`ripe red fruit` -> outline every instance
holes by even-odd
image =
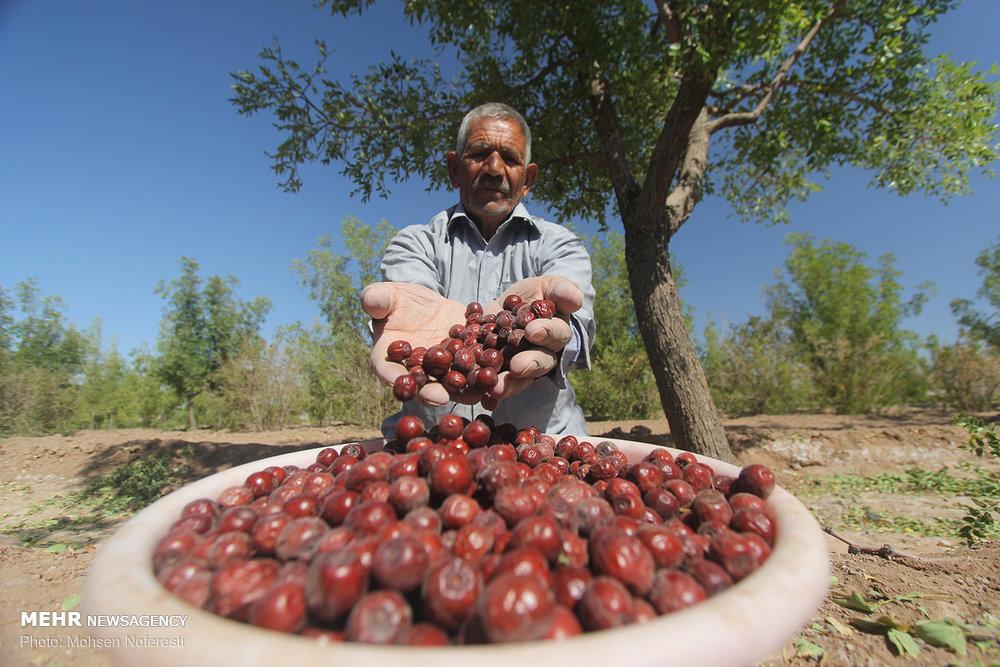
[[[535,317],[540,318],[551,318],[554,314],[554,308],[550,307],[550,302],[543,300],[536,300],[531,302],[530,306],[531,310]]]
[[[294,519],[284,527],[278,537],[275,548],[275,554],[283,561],[295,559],[308,559],[313,547],[330,528],[325,521],[317,517],[311,516]]]
[[[529,641],[541,638],[548,632],[554,619],[555,606],[553,592],[540,581],[532,577],[508,572],[495,577],[486,587],[477,603],[477,613],[483,632],[493,642]]]
[[[454,455],[439,460],[431,466],[428,476],[428,481],[431,491],[441,497],[445,497],[449,495],[466,491],[472,481],[472,466],[466,457],[461,455]]]
[[[248,476],[244,484],[253,494],[254,498],[258,498],[270,494],[276,486],[277,482],[274,475],[265,471],[259,471]]]
[[[338,526],[343,523],[344,519],[350,511],[359,501],[359,494],[355,492],[346,490],[334,490],[324,496],[321,500],[319,515],[332,526]]]
[[[389,488],[389,496],[388,501],[401,516],[417,508],[426,506],[430,497],[430,488],[425,479],[412,475],[403,475],[393,481]]]
[[[414,399],[418,391],[418,386],[417,379],[412,375],[398,375],[393,384],[393,394],[396,399],[403,402]]]
[[[438,426],[441,436],[448,439],[455,439],[461,437],[465,426],[464,421],[460,416],[453,413],[448,413],[439,418]]]
[[[407,442],[412,439],[423,435],[425,428],[423,421],[418,417],[414,415],[404,415],[398,420],[395,430],[395,435],[397,439],[403,442]]]
[[[577,604],[576,609],[580,621],[586,630],[598,630],[621,626],[630,622],[633,612],[633,599],[631,595],[622,583],[610,577],[601,576],[595,578],[588,583],[583,595]]]
[[[409,357],[413,351],[409,342],[404,340],[397,340],[390,343],[387,349],[387,360],[394,362],[401,363]]]
[[[443,377],[448,371],[452,362],[453,356],[448,350],[441,346],[438,345],[428,348],[423,357],[423,363],[421,364],[428,375],[438,378]]]
[[[636,595],[645,595],[650,589],[656,564],[650,552],[638,538],[628,536],[622,533],[601,537],[596,537],[590,541],[590,562],[597,573],[613,577],[627,586]]]
[[[759,497],[765,499],[769,496],[774,487],[774,477],[772,472],[765,466],[758,464],[752,464],[742,469],[737,479],[733,484],[733,490],[739,492],[747,492]]]
[[[698,582],[689,575],[674,569],[661,569],[656,573],[651,591],[648,598],[658,613],[663,614],[689,606],[706,598],[706,592]]]
[[[444,528],[460,528],[473,521],[480,512],[481,508],[476,500],[469,496],[461,493],[455,493],[446,497],[438,511]]]
[[[422,586],[421,595],[424,611],[433,622],[447,630],[454,630],[469,617],[482,589],[482,580],[474,566],[460,558],[446,558],[430,566]]]
[[[314,516],[318,514],[320,507],[318,500],[312,495],[299,494],[291,498],[283,504],[282,510],[285,514],[294,518],[310,516]]]
[[[250,605],[262,596],[277,578],[280,567],[276,561],[269,559],[256,559],[254,560],[237,560],[229,562],[218,570],[211,583],[211,610],[215,613],[240,620],[246,620]]]
[[[775,524],[773,520],[767,513],[754,509],[748,509],[738,510],[733,516],[730,525],[733,530],[740,532],[750,532],[759,535],[766,543],[769,547],[773,546],[775,538]]]
[[[683,569],[699,583],[709,596],[713,595],[733,585],[733,581],[724,568],[714,562],[701,558],[695,558],[686,562]]]
[[[461,372],[456,370],[452,370],[447,372],[444,376],[441,381],[444,386],[451,395],[459,395],[463,393],[468,384],[466,376]]]
[[[734,581],[739,581],[751,573],[759,565],[755,550],[750,546],[749,541],[744,535],[731,531],[727,531],[717,535],[710,542],[709,557],[724,567]]]
[[[472,448],[481,447],[485,446],[489,440],[491,432],[490,428],[483,422],[479,420],[472,420],[464,429],[462,433],[463,440]]]
[[[579,621],[571,609],[561,605],[556,607],[555,611],[553,615],[553,620],[549,630],[543,638],[549,640],[563,640],[581,634],[583,631]]]
[[[678,534],[665,526],[660,525],[656,526],[644,526],[639,530],[637,537],[647,549],[651,555],[657,568],[665,568],[676,567],[684,560],[685,556],[683,541]]]
[[[428,565],[428,555],[421,541],[411,536],[404,535],[384,542],[375,549],[372,562],[371,573],[376,583],[383,587],[397,590],[406,593],[416,589],[420,586]]]
[[[562,542],[559,526],[554,518],[544,515],[537,515],[525,518],[518,522],[513,530],[510,545],[514,547],[529,547],[537,550],[544,557],[550,561],[555,561],[560,553]]]
[[[345,637],[351,641],[375,644],[392,644],[407,633],[412,623],[412,610],[400,593],[392,590],[381,590],[367,594],[355,604],[350,613],[345,630]]]
[[[522,298],[516,294],[506,296],[503,302],[503,306],[504,310],[514,312],[523,304]],[[498,324],[499,322],[499,314],[498,316]]]
[[[254,625],[273,630],[291,633],[297,633],[305,627],[307,611],[304,587],[300,584],[286,581],[274,584],[257,600],[251,605],[249,613],[249,622]]]
[[[368,568],[364,566],[361,559],[356,552],[347,549],[318,555],[310,564],[307,580],[306,591],[307,600],[310,611],[321,619],[330,622],[335,622],[344,616],[368,589]]]
[[[727,526],[732,517],[733,513],[724,495],[716,489],[705,489],[695,496],[692,506],[693,513],[701,523],[713,521]]]

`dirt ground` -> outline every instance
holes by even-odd
[[[833,567],[830,596],[797,638],[761,665],[893,665],[1000,664],[1000,540],[989,540],[968,549],[954,531],[967,498],[944,492],[903,492],[860,482],[856,478],[915,470],[933,474],[946,466],[953,477],[966,478],[973,474],[969,465],[985,465],[995,475],[998,471],[958,447],[967,437],[945,413],[917,409],[887,416],[783,415],[726,420],[725,427],[741,464],[764,463],[774,468],[780,484],[795,493],[821,521],[847,540],[873,548],[887,544],[909,556],[890,560],[876,555],[848,554],[845,543],[828,537]],[[20,611],[69,609],[77,605],[89,565],[104,540],[131,511],[120,506],[113,512],[78,495],[88,484],[132,462],[160,455],[174,477],[164,492],[227,467],[286,452],[374,437],[379,433],[348,425],[257,433],[237,433],[204,430],[167,432],[150,430],[84,431],[74,435],[0,439],[0,665],[78,665],[90,667],[114,664],[101,649],[37,646],[24,636],[39,629],[21,627]],[[879,619],[905,631],[921,621],[964,622],[968,638],[965,656],[916,641],[917,655],[901,656],[886,634],[864,632],[851,625],[852,619]],[[590,434],[672,445],[665,420],[589,423]],[[58,639],[68,633],[46,627],[46,635]],[[855,593],[854,604],[868,611],[843,607]]]

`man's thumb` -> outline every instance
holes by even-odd
[[[388,316],[392,309],[393,299],[392,290],[384,283],[374,283],[365,287],[362,291],[361,296],[362,308],[372,319],[377,320],[383,319]]]

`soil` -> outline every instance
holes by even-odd
[[[967,439],[964,431],[950,423],[953,415],[929,410],[909,410],[883,416],[775,415],[725,420],[725,427],[739,462],[768,464],[777,474],[779,483],[800,497],[823,524],[853,543],[876,548],[887,543],[904,557],[850,554],[845,543],[828,537],[833,570],[830,596],[797,638],[760,665],[889,665],[1000,664],[1000,540],[989,540],[967,548],[947,520],[961,517],[968,499],[953,494],[880,492],[849,485],[830,485],[846,475],[868,476],[912,470],[935,472],[947,467],[957,478],[973,474],[963,464],[986,467],[995,476],[1000,468],[958,448]],[[92,667],[114,664],[108,653],[96,648],[68,648],[65,639],[74,629],[21,627],[21,611],[55,611],[75,605],[91,562],[106,537],[136,508],[120,507],[111,513],[95,499],[81,499],[80,493],[92,482],[132,462],[158,455],[176,470],[163,493],[220,470],[276,454],[376,437],[378,431],[347,425],[320,428],[295,428],[272,432],[118,430],[0,439],[0,665],[78,665]],[[885,635],[865,632],[850,626],[852,619],[884,616],[903,629],[923,620],[968,623],[972,632],[965,657],[918,640],[919,655],[900,657]],[[592,435],[672,445],[666,421],[589,422]],[[857,594],[878,610],[868,614],[841,606],[833,600]],[[38,638],[51,638],[55,646],[39,646]]]

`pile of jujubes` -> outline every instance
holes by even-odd
[[[774,486],[773,474],[762,465],[749,465],[735,478],[719,475],[688,452],[674,457],[665,449],[654,449],[640,461],[631,461],[612,441],[588,442],[569,435],[557,440],[532,427],[519,430],[482,416],[470,421],[449,413],[428,430],[416,416],[403,417],[383,451],[366,452],[358,443],[322,450],[307,468],[271,466],[248,476],[244,484],[226,489],[216,498],[191,501],[154,550],[153,568],[162,585],[191,604],[263,628],[338,641],[434,646],[569,638],[580,633],[643,622],[699,602],[748,576],[767,558],[775,539],[775,518],[765,501]]]

